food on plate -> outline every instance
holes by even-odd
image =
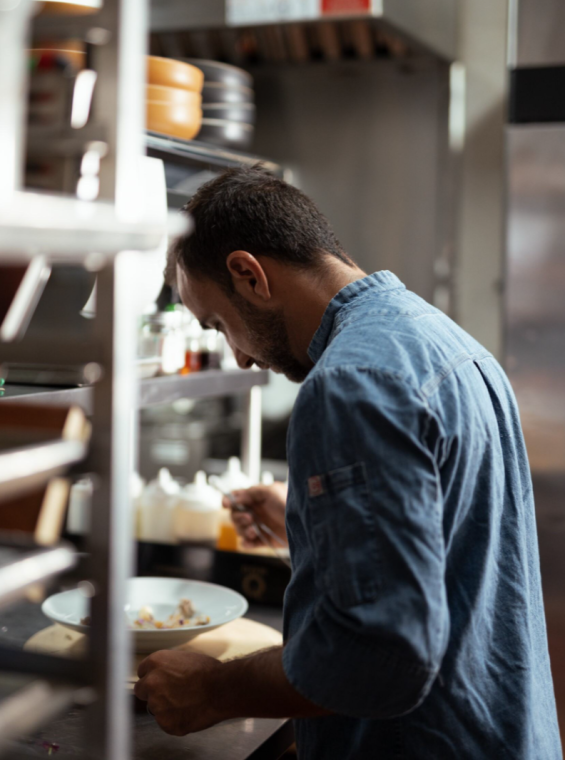
[[[148,606],[141,607],[136,618],[133,623],[128,619],[129,627],[136,630],[140,629],[147,630],[161,630],[172,629],[191,626],[202,626],[210,623],[210,617],[203,615],[196,615],[192,602],[188,599],[181,599],[175,612],[168,617],[166,621],[155,620],[152,608]],[[89,615],[80,620],[81,625],[90,626],[91,619]]]
[[[187,599],[181,599],[176,611],[168,617],[166,621],[156,620],[151,608],[147,606],[141,608],[136,619],[131,626],[135,629],[155,630],[156,629],[171,629],[190,626],[198,626],[207,625],[210,621],[210,616],[196,615],[194,608],[191,601]]]

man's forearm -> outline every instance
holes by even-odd
[[[282,646],[243,658],[225,662],[215,673],[213,698],[225,718],[248,717],[317,717],[331,714],[330,712],[312,703],[296,691],[287,679],[282,662]]]

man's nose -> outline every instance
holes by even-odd
[[[238,366],[242,369],[251,369],[254,363],[253,358],[236,348],[233,349]]]

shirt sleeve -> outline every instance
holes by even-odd
[[[315,372],[304,384],[294,410],[289,435],[290,474],[296,507],[308,535],[319,602],[285,644],[282,663],[291,685],[312,702],[340,714],[371,718],[389,718],[408,712],[420,704],[429,691],[438,672],[448,640],[449,618],[444,580],[445,554],[442,526],[442,494],[436,462],[427,442],[429,432],[437,422],[417,390],[401,379],[372,369],[362,370],[345,367]]]

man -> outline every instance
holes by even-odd
[[[559,760],[561,752],[545,629],[531,481],[515,399],[503,371],[491,355],[446,316],[409,291],[388,271],[366,276],[344,252],[324,216],[303,193],[258,169],[233,169],[201,188],[187,207],[195,222],[195,235],[176,243],[171,256],[182,301],[206,326],[223,331],[241,368],[267,367],[303,384],[294,408],[288,436],[289,486],[285,520],[294,573],[285,598],[285,646],[223,664],[204,656],[170,651],[153,654],[140,665],[137,692],[166,731],[181,735],[233,717],[294,717],[299,757],[310,759],[417,758],[421,760]],[[239,495],[242,502],[283,535],[284,494],[256,489]],[[245,515],[237,523],[249,543],[258,540]]]

